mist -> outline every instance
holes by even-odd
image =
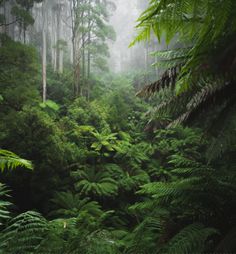
[[[111,56],[110,61],[111,65],[111,69],[116,72],[121,72],[128,69],[132,68],[131,65],[134,49],[129,47],[129,43],[130,44],[135,35],[135,29],[136,21],[142,10],[138,6],[138,1],[116,0],[116,10],[112,15],[110,20],[110,24],[114,27],[116,34],[116,41],[110,44],[110,52]]]

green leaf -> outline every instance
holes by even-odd
[[[0,167],[1,171],[5,170],[6,169],[14,169],[18,167],[24,167],[31,170],[33,169],[33,166],[31,162],[27,160],[21,158],[17,155],[12,152],[6,150],[2,150],[1,148],[0,153]]]

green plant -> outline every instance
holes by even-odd
[[[142,186],[138,193],[143,195],[143,200],[130,207],[131,212],[136,215],[141,223],[138,224],[133,233],[131,244],[128,250],[136,250],[142,253],[202,253],[217,250],[217,238],[225,238],[231,226],[225,221],[224,225],[218,222],[224,219],[227,213],[227,220],[234,224],[235,217],[232,212],[231,208],[235,201],[233,197],[235,192],[234,184],[235,182],[235,173],[232,168],[224,169],[225,168],[215,169],[206,163],[203,154],[198,153],[201,151],[203,153],[205,144],[199,142],[201,134],[190,129],[164,130],[157,133],[157,140],[159,140],[157,147],[163,165],[169,173],[167,177],[146,184]],[[230,248],[233,249],[232,241],[230,241]],[[184,137],[188,133],[192,135]]]
[[[88,195],[98,197],[116,196],[118,189],[118,185],[117,181],[110,176],[109,171],[102,169],[98,169],[94,167],[91,167],[87,166],[81,170],[78,170],[72,173],[72,174],[76,181],[75,186],[76,190],[80,191],[81,194],[86,196]]]
[[[190,253],[200,253],[204,252],[204,245],[208,239],[210,237],[216,234],[218,234],[218,231],[212,228],[207,228],[200,224],[191,224],[183,229],[172,238],[164,249],[163,253],[181,253],[185,254]]]
[[[21,158],[12,152],[5,150],[0,149],[0,168],[2,172],[6,169],[14,169],[20,166],[23,167],[27,168],[32,170],[33,168],[32,163],[29,161]],[[1,183],[0,184],[0,227],[2,224],[2,222],[10,218],[10,213],[8,209],[9,206],[13,204],[3,199],[10,196],[8,195],[9,191],[5,185]]]
[[[87,214],[97,217],[95,216],[99,216],[103,213],[100,206],[96,201],[92,201],[88,198],[81,199],[80,195],[78,194],[73,194],[72,192],[66,191],[68,192],[57,192],[52,200],[52,202],[56,205],[57,209],[55,211],[51,212],[52,215],[67,218],[75,218],[79,216],[84,213],[89,213]]]
[[[115,151],[115,146],[117,142],[117,134],[115,133],[109,133],[109,132],[105,130],[105,131],[101,133],[97,132],[92,132],[92,133],[96,140],[91,146],[91,148],[96,149],[94,150],[100,152],[105,156],[109,156],[109,152],[111,152]]]
[[[2,150],[1,148],[0,153],[0,167],[1,171],[4,171],[6,169],[14,169],[20,166],[20,167],[24,167],[28,169],[33,169],[33,166],[31,162],[27,160],[21,158],[17,155],[12,152],[6,150]]]
[[[161,52],[155,52],[154,55],[159,58],[157,64],[163,66],[166,70],[159,80],[145,87],[140,91],[139,95],[150,96],[158,92],[157,98],[158,106],[153,110],[151,129],[165,126],[172,127],[182,123],[187,123],[191,122],[195,119],[201,120],[202,113],[214,111],[212,115],[208,114],[208,120],[205,125],[209,127],[212,123],[215,124],[217,118],[219,123],[223,117],[230,116],[231,109],[235,109],[235,78],[234,71],[235,67],[233,47],[234,49],[234,32],[236,28],[234,14],[235,2],[231,0],[224,1],[224,3],[212,1],[181,0],[177,1],[172,0],[164,1],[160,1],[152,0],[148,7],[139,18],[137,28],[141,30],[138,35],[131,45],[143,40],[150,40],[152,31],[159,41],[164,35],[167,43],[172,42],[171,50]],[[225,124],[220,129],[218,133],[224,128]]]
[[[8,209],[11,204],[11,203],[5,200],[6,196],[7,198],[8,196],[9,191],[5,185],[0,183],[0,226],[2,225],[4,221],[10,218],[10,213]]]
[[[3,231],[0,237],[1,240],[0,247],[3,251],[3,253],[13,253],[11,254],[20,253],[35,253],[40,244],[44,238],[48,230],[48,223],[39,213],[30,211],[19,215],[13,219],[9,222],[9,226]]]

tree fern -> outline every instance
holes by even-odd
[[[61,217],[70,218],[76,217],[80,216],[80,214],[85,212],[96,217],[97,216],[101,216],[102,212],[100,205],[95,201],[91,201],[89,200],[91,199],[87,198],[82,199],[79,194],[74,194],[68,191],[66,192],[57,192],[52,200],[52,201],[56,206],[57,208],[58,209],[52,212],[51,211],[51,215],[56,215]]]
[[[235,180],[235,174],[234,170],[230,168],[218,170],[208,163],[206,158],[203,155],[206,148],[207,141],[201,139],[201,132],[186,128],[179,127],[175,129],[161,130],[156,131],[156,139],[154,139],[155,146],[162,161],[161,165],[170,174],[166,177],[158,178],[151,182],[143,185],[137,193],[141,196],[139,201],[130,207],[130,211],[137,218],[138,224],[137,229],[141,235],[137,234],[136,229],[132,231],[131,244],[126,253],[204,253],[213,252],[219,239],[225,237],[218,234],[219,230],[223,235],[230,225],[234,224],[235,218],[231,210],[235,205],[235,200],[234,196],[236,190],[234,186]],[[153,230],[152,225],[147,221],[153,221],[159,217],[159,230]],[[224,226],[224,231],[218,222],[223,220],[226,213],[230,223]],[[157,172],[162,168],[158,165]]]
[[[235,55],[233,38],[236,27],[235,15],[234,11],[236,6],[235,1],[231,0],[220,2],[188,0],[181,0],[177,1],[173,0],[161,1],[154,0],[150,2],[148,7],[139,18],[137,27],[142,31],[133,43],[143,40],[148,40],[153,32],[160,39],[165,33],[167,43],[177,38],[180,47],[167,51],[154,53],[159,59],[157,65],[163,65],[167,68],[159,80],[143,88],[137,95],[148,96],[158,93],[163,89],[171,88],[174,92],[172,96],[158,104],[156,112],[157,115],[152,122],[158,127],[166,126],[172,127],[182,123],[188,123],[209,109],[216,108],[228,100],[235,101],[235,77],[234,73],[235,65]],[[171,124],[167,121],[158,125],[158,121],[162,123],[162,115],[163,109],[172,119]],[[177,66],[179,71],[172,72]],[[154,130],[156,128],[149,124]]]
[[[107,196],[115,196],[117,193],[118,189],[118,185],[116,181],[110,177],[108,171],[104,170],[100,170],[99,172],[96,168],[92,167],[88,167],[83,170],[79,170],[72,173],[72,174],[76,181],[75,186],[77,190],[81,192],[81,194],[86,195],[90,195],[98,197]]]

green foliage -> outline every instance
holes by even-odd
[[[65,165],[71,161],[74,157],[72,153],[73,145],[69,143],[63,133],[59,128],[51,117],[40,109],[35,107],[33,108],[25,107],[24,110],[17,113],[13,111],[4,117],[4,122],[1,123],[0,128],[4,135],[2,135],[0,141],[2,145],[10,150],[13,150],[25,157],[29,158],[33,162],[35,170],[32,172],[23,172],[13,171],[10,177],[12,183],[18,190],[16,196],[21,193],[21,191],[25,192],[26,208],[31,202],[40,204],[47,197],[48,202],[59,183],[63,182],[65,177],[70,175],[64,169]],[[44,179],[44,185],[38,184],[39,179]],[[57,165],[57,167],[51,166],[53,165]],[[19,195],[20,201],[18,202],[22,203]]]
[[[208,120],[204,126],[209,129],[218,119],[219,123],[221,118],[227,112],[234,108],[235,66],[232,48],[236,26],[234,15],[235,2],[231,0],[224,1],[224,3],[208,1],[197,1],[193,0],[185,1],[180,0],[178,1],[169,0],[167,1],[151,1],[148,7],[139,18],[137,27],[141,30],[139,34],[132,44],[144,40],[150,40],[152,32],[160,40],[165,37],[167,44],[172,40],[172,44],[171,49],[163,52],[158,51],[153,53],[158,59],[157,65],[165,68],[166,70],[159,80],[145,87],[138,95],[150,96],[157,93],[158,106],[152,112],[150,129],[165,127],[173,127],[183,123],[190,123],[194,120],[202,121],[201,114],[207,115]],[[225,127],[222,126],[218,133]]]
[[[34,2],[40,2],[43,0],[16,0],[15,2],[11,2],[10,5],[10,12],[12,16],[13,16],[15,21],[14,23],[18,23],[22,28],[22,25],[25,31],[29,25],[33,25],[34,23],[34,19],[31,14],[30,11],[34,4]],[[3,15],[2,13],[0,16],[0,26],[7,25],[12,25],[11,23],[9,24],[6,23],[6,14],[5,11]],[[11,1],[5,0],[7,1],[0,1],[0,6],[4,8],[6,8],[5,3]]]
[[[226,174],[223,168],[217,170],[206,164],[203,155],[205,144],[201,144],[201,137],[199,133],[189,129],[179,129],[175,130],[164,130],[157,132],[156,137],[158,141],[156,148],[161,159],[161,163],[169,173],[159,180],[143,185],[138,193],[144,195],[143,201],[137,203],[130,208],[132,212],[139,216],[142,220],[141,224],[134,230],[130,250],[137,249],[142,253],[151,252],[157,248],[157,253],[200,253],[209,252],[209,248],[215,250],[217,243],[215,236],[223,229],[218,223],[224,213],[228,214],[230,221],[234,221],[234,216],[231,212],[232,198],[235,192],[234,183],[235,179],[235,175],[234,171],[228,169]],[[141,231],[142,233],[142,239],[138,238]]]
[[[73,13],[74,15],[73,36],[81,38],[81,46],[78,53],[81,56],[77,63],[81,69],[79,84],[80,94],[89,98],[91,93],[91,88],[93,85],[93,76],[97,74],[103,75],[104,73],[109,72],[108,59],[109,55],[109,51],[108,40],[115,40],[115,32],[112,26],[109,25],[109,20],[111,12],[115,4],[111,1],[100,1],[90,0],[89,2],[85,2],[80,0],[76,0],[74,3]]]
[[[55,194],[55,196],[52,201],[59,209],[55,211],[54,210],[51,214],[59,216],[65,218],[74,218],[78,217],[82,214],[86,213],[92,216],[99,217],[102,213],[101,209],[98,203],[94,201],[90,201],[90,199],[88,198],[81,199],[80,195],[79,194],[75,194],[75,195],[71,192],[67,191],[69,192],[59,192]]]
[[[22,109],[25,104],[34,104],[39,98],[35,80],[36,81],[35,77],[37,74],[37,59],[35,49],[7,39],[0,48],[0,93],[4,100],[2,101],[1,106],[1,113],[13,109],[17,111]]]
[[[78,125],[89,125],[94,127],[98,130],[105,128],[109,127],[108,126],[106,122],[107,115],[106,112],[106,108],[103,107],[97,103],[96,102],[90,103],[85,100],[85,98],[79,98],[74,101],[72,105],[70,105],[68,109],[68,113],[71,118],[76,121]]]
[[[10,221],[8,227],[4,231],[0,238],[1,239],[0,248],[6,253],[20,253],[18,252],[27,253],[36,253],[36,251],[41,242],[44,238],[45,234],[48,230],[48,226],[46,221],[39,213],[33,212],[28,212],[21,214]]]
[[[115,133],[110,133],[105,130],[103,133],[93,132],[92,133],[94,136],[96,140],[91,146],[91,148],[96,149],[94,150],[100,152],[103,154],[106,156],[108,156],[110,155],[106,152],[111,152],[115,150],[117,142],[117,134]],[[103,153],[102,152],[103,150]]]
[[[1,36],[0,58],[0,102],[1,106],[0,141],[1,146],[31,160],[35,171],[4,170],[19,167],[33,168],[31,163],[6,150],[0,150],[0,180],[9,186],[15,207],[9,201],[8,187],[0,183],[0,253],[102,254],[134,253],[138,254],[187,253],[226,253],[235,251],[236,191],[235,157],[234,78],[235,60],[234,31],[235,26],[234,3],[230,0],[219,3],[213,1],[153,0],[140,19],[139,26],[142,30],[136,41],[151,38],[153,32],[160,39],[165,35],[167,43],[172,40],[174,46],[165,51],[152,53],[159,61],[153,65],[166,69],[159,80],[144,88],[138,95],[155,95],[149,104],[134,96],[142,84],[154,78],[147,72],[114,75],[107,72],[106,59],[108,55],[107,39],[114,39],[114,32],[108,24],[109,9],[114,7],[110,1],[75,1],[75,33],[81,34],[81,71],[81,94],[87,97],[73,98],[74,73],[69,63],[63,75],[48,69],[48,101],[41,103],[39,98],[40,88],[38,60],[34,49],[10,40],[5,36]],[[15,15],[26,25],[33,22],[27,14],[34,1],[16,1]],[[202,129],[210,123],[215,122],[213,134],[215,146],[209,145],[210,140],[203,135]],[[200,129],[180,127],[179,123],[195,120]],[[55,48],[65,51],[65,43],[59,39]],[[155,104],[148,116],[143,113]],[[94,71],[87,72],[89,63]],[[147,129],[152,133],[143,131],[147,122]],[[218,128],[224,130],[219,136]],[[230,148],[225,144],[230,142]]]
[[[83,170],[80,170],[73,172],[73,176],[75,177],[76,181],[75,188],[83,195],[87,196],[89,195],[93,197],[104,197],[115,196],[117,193],[118,189],[117,182],[110,176],[109,171],[100,169],[96,169],[95,167],[89,168],[84,167]]]
[[[24,167],[29,169],[33,169],[32,163],[29,161],[21,158],[15,154],[9,151],[0,149],[0,168],[2,172],[5,169],[14,169],[19,166]],[[5,197],[8,197],[8,193],[9,191],[4,184],[0,183],[0,226],[1,226],[3,221],[10,218],[10,214],[8,210],[8,207],[12,204],[9,202],[4,200]]]
[[[10,214],[8,209],[11,204],[10,202],[4,200],[4,198],[8,196],[8,194],[9,190],[6,187],[6,186],[0,183],[0,226],[2,226],[2,225],[5,220],[10,218]]]
[[[13,15],[17,18],[15,19],[20,19],[24,25],[25,27],[25,29],[28,25],[32,25],[34,23],[34,19],[33,18],[28,11],[24,9],[19,7],[19,6],[16,5],[12,7],[11,11],[12,15]]]
[[[19,166],[24,167],[29,169],[33,169],[32,163],[29,161],[21,158],[12,152],[6,150],[2,150],[1,148],[0,153],[0,168],[2,172],[5,169],[13,169],[19,167]]]
[[[191,253],[201,253],[204,251],[204,247],[203,247],[208,238],[213,235],[218,233],[218,231],[212,228],[206,228],[202,225],[198,224],[192,224],[183,229],[171,239],[163,253]]]
[[[48,100],[45,102],[40,104],[40,107],[45,108],[49,107],[48,108],[53,110],[55,111],[58,111],[59,109],[58,103],[57,105],[55,102],[54,102],[50,100]]]
[[[49,99],[61,105],[63,105],[67,102],[73,98],[73,93],[72,89],[73,85],[73,75],[72,71],[68,68],[65,67],[63,73],[54,72],[50,66],[48,66],[47,69],[47,95]]]

